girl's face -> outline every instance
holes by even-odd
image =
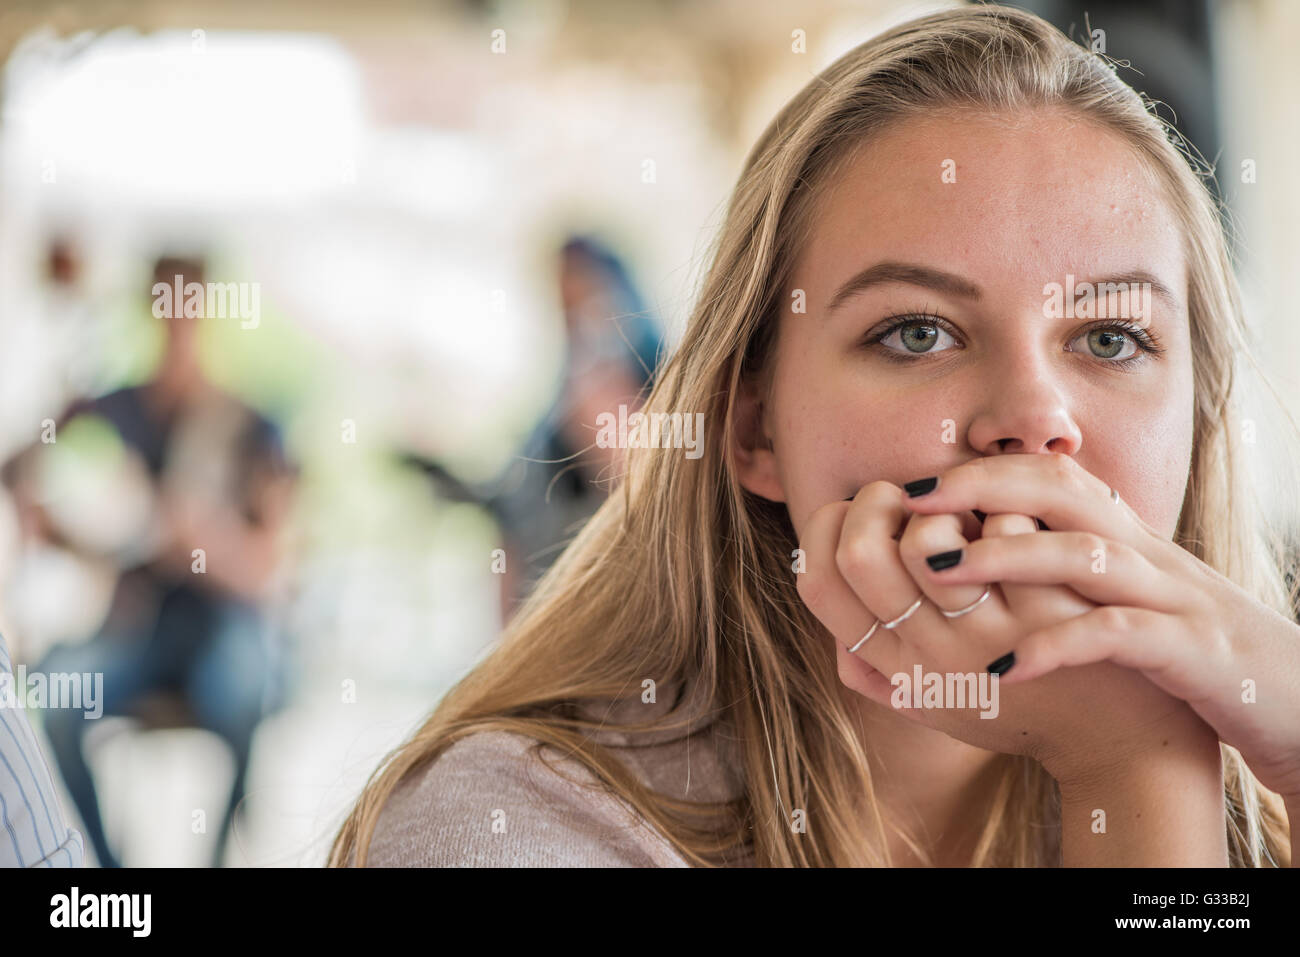
[[[1193,440],[1193,372],[1189,345],[1186,266],[1175,221],[1156,186],[1121,137],[1058,112],[1041,110],[1008,116],[945,114],[903,121],[863,147],[818,200],[812,233],[797,262],[784,301],[767,387],[747,384],[741,398],[736,463],[744,487],[786,505],[797,533],[814,510],[881,478],[897,485],[942,472],[971,458],[1007,453],[1063,453],[1115,488],[1146,522],[1172,539],[1183,502]],[[1091,316],[1085,312],[1085,283],[1151,283],[1099,291]]]

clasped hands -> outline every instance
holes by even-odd
[[[815,511],[800,535],[807,568],[797,577],[800,596],[835,639],[840,678],[852,690],[890,709],[894,675],[921,667],[928,672],[1001,672],[999,719],[981,722],[975,712],[957,708],[893,710],[982,748],[1036,757],[1057,779],[1101,779],[1112,767],[1182,752],[1216,756],[1219,739],[1237,748],[1263,785],[1285,797],[1289,807],[1300,803],[1300,626],[1269,608],[1151,527],[1106,484],[1063,454],[978,457],[934,476],[933,490],[914,496],[884,480],[865,485],[851,501],[829,503]],[[957,618],[941,614],[970,607],[988,588],[988,597]],[[896,625],[920,596],[925,600]]]

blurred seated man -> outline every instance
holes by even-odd
[[[103,672],[102,713],[135,715],[142,702],[165,692],[180,696],[195,725],[218,734],[231,747],[236,768],[215,851],[217,866],[242,798],[253,734],[262,718],[281,703],[284,675],[267,616],[268,585],[278,565],[281,533],[290,505],[296,470],[286,457],[279,432],[270,421],[205,379],[196,354],[196,323],[231,320],[185,317],[182,302],[174,302],[165,317],[166,339],[161,361],[149,382],[71,404],[60,423],[88,414],[107,419],[129,451],[142,460],[154,500],[151,541],[139,543],[122,567],[107,617],[98,633],[86,643],[56,645],[37,667],[42,672]],[[44,719],[57,762],[102,867],[121,866],[104,832],[94,780],[81,746],[87,722],[76,710],[51,710]],[[21,511],[31,511],[31,464],[42,447],[36,444],[7,465],[6,480],[15,489]],[[203,263],[165,257],[156,262],[153,283],[203,283]],[[49,519],[24,525],[49,530]]]

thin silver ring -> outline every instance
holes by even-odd
[[[1112,487],[1110,491],[1110,495],[1111,501],[1115,504],[1119,504],[1120,500],[1119,492]]]
[[[849,650],[850,654],[856,653],[859,648],[874,634],[875,630],[879,627],[881,622],[878,618],[869,631],[853,646]]]
[[[911,617],[921,605],[925,597],[923,593],[903,614],[889,622],[882,623],[881,627],[891,630]]]
[[[991,586],[987,586],[981,596],[969,605],[961,609],[954,611],[950,611],[940,608],[944,616],[951,619],[959,617],[972,611],[985,601],[989,596],[991,592]]]
[[[864,636],[847,651],[853,655],[874,633],[878,627],[892,629],[906,620],[919,608],[925,597],[923,593],[902,615],[889,622],[884,622],[878,619]]]

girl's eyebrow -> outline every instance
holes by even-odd
[[[829,302],[823,315],[827,316],[857,294],[875,285],[901,283],[919,286],[976,302],[983,296],[980,287],[972,281],[958,275],[923,265],[890,261],[883,261],[860,271],[839,287]],[[1158,296],[1175,312],[1180,308],[1178,297],[1163,283],[1148,271],[1138,269],[1123,274],[1093,280],[1086,277],[1076,278],[1075,285],[1080,287],[1086,280],[1096,287],[1108,284],[1119,286],[1148,283],[1154,295]],[[1063,276],[1058,278],[1063,284],[1067,277]]]
[[[871,286],[892,283],[902,283],[919,286],[967,299],[978,301],[981,297],[981,291],[978,285],[960,276],[927,266],[893,261],[883,261],[858,272],[837,290],[826,307],[825,314],[829,315],[847,300]]]

